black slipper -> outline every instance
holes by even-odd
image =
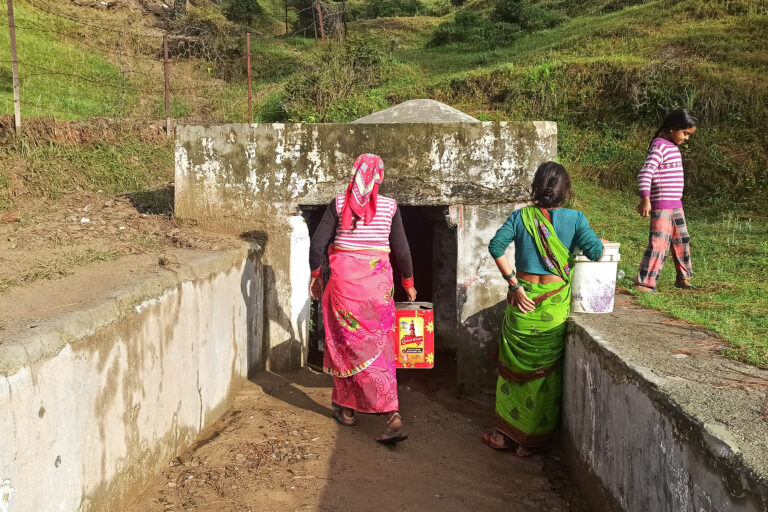
[[[381,439],[377,438],[376,441],[382,444],[393,445],[408,439],[408,436],[403,434],[400,432],[393,432],[386,430],[383,433],[384,438]]]
[[[350,427],[356,425],[356,419],[353,415],[349,424],[345,420],[346,416],[342,417],[343,415],[342,409],[335,409],[332,414],[332,417],[341,425],[346,427]]]

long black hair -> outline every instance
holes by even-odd
[[[663,133],[673,131],[689,129],[697,126],[698,122],[697,118],[693,115],[691,111],[687,109],[677,109],[668,113],[659,129],[657,131],[651,141],[651,145],[654,138],[658,138]]]
[[[560,164],[553,162],[547,162],[542,164],[537,169],[531,187],[533,201],[535,205],[544,208],[553,208],[558,207],[567,201],[573,199],[574,195],[569,175],[565,168]]]

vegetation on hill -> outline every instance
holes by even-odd
[[[102,116],[126,119],[164,118],[163,75],[160,49],[164,30],[170,35],[172,115],[177,121],[242,122],[247,118],[244,32],[250,29],[255,121],[346,122],[411,98],[436,98],[483,120],[547,119],[559,122],[559,157],[579,181],[580,204],[603,234],[623,242],[623,271],[633,276],[647,237],[647,224],[633,213],[635,180],[649,141],[666,110],[689,107],[699,116],[700,129],[684,151],[686,167],[686,205],[693,242],[694,269],[701,289],[693,294],[671,291],[672,268],[665,270],[662,295],[640,297],[641,302],[715,329],[734,344],[730,355],[768,367],[768,292],[757,273],[768,261],[765,207],[768,203],[768,104],[768,12],[763,0],[348,0],[349,38],[316,44],[306,18],[306,0],[290,0],[287,21],[283,0],[258,0],[251,19],[232,15],[237,4],[192,0],[185,17],[175,20],[161,10],[137,20],[130,10],[106,11],[65,2],[17,1],[23,115],[74,119]],[[0,155],[0,208],[13,206],[8,184],[14,180],[65,185],[29,187],[38,194],[51,194],[75,183],[120,193],[143,187],[147,176],[127,181],[137,146],[130,138],[108,150],[93,144],[82,151],[110,159],[103,175],[116,177],[113,185],[91,184],[87,178],[61,180],[52,161],[77,162],[79,149],[62,158],[61,150],[24,142],[24,172],[8,173],[6,164],[19,153],[14,145]],[[12,113],[9,64],[0,60],[0,112]],[[171,147],[160,145],[158,151],[169,159],[158,175],[169,177]],[[103,31],[62,16],[111,28]],[[7,46],[7,32],[2,31],[0,45]]]

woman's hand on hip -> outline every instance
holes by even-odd
[[[507,296],[507,300],[510,305],[515,306],[523,313],[531,312],[535,310],[535,304],[533,300],[528,297],[524,289],[521,287],[513,292],[508,292]]]
[[[418,293],[414,287],[409,287],[411,288],[406,289],[406,294],[407,292],[408,299],[410,302],[414,302]]]
[[[310,282],[309,289],[312,300],[319,300],[322,298],[323,288],[322,277],[318,276],[319,277],[312,277]]]

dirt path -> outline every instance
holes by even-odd
[[[520,460],[508,453],[494,452],[480,443],[479,437],[489,426],[490,414],[473,402],[459,400],[449,390],[436,390],[434,386],[401,377],[401,406],[410,440],[394,448],[378,445],[372,439],[383,427],[383,417],[360,414],[356,428],[340,427],[330,416],[330,377],[307,370],[285,377],[265,373],[243,387],[229,412],[201,435],[196,445],[187,451],[127,510],[134,512],[181,510],[188,511],[403,511],[430,510],[451,511],[586,511],[557,457],[551,454]]]

